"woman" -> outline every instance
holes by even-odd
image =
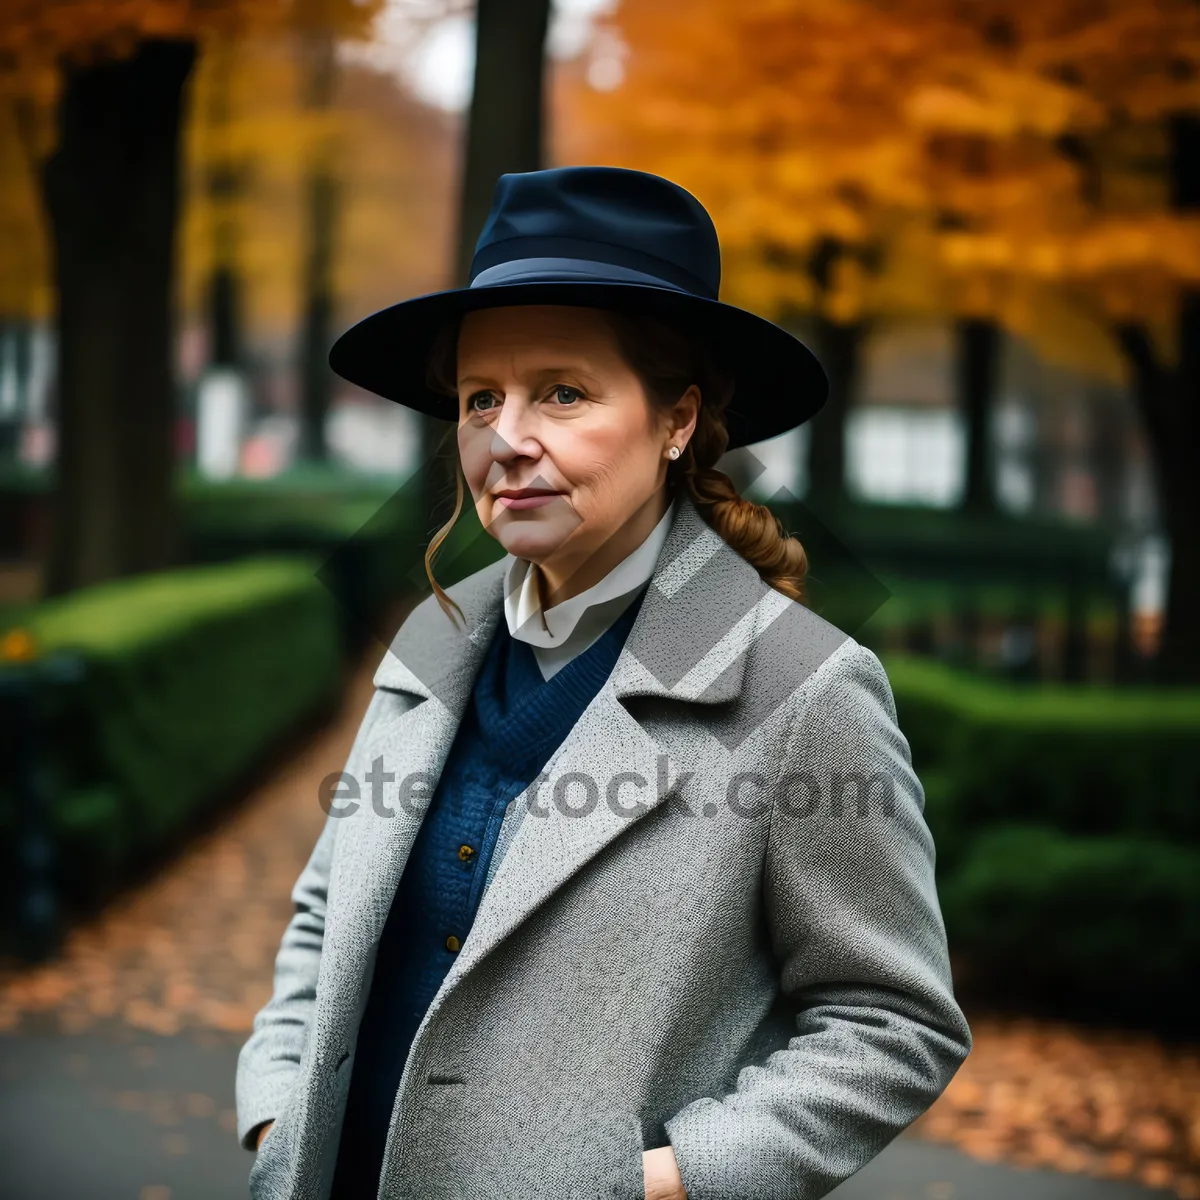
[[[501,177],[466,288],[398,304],[357,324],[331,352],[339,374],[388,398],[456,422],[460,473],[482,522],[506,555],[446,590],[438,584],[405,622],[374,677],[375,691],[343,774],[322,796],[329,818],[293,894],[295,911],[277,956],[274,995],[258,1015],[237,1067],[238,1138],[257,1153],[250,1190],[259,1197],[644,1197],[718,1200],[821,1197],[867,1162],[939,1096],[971,1048],[970,1032],[953,994],[923,798],[880,660],[802,604],[806,557],[765,508],[744,501],[714,464],[726,450],[774,436],[807,420],[825,401],[825,374],[805,346],[770,322],[718,302],[719,248],[710,217],[688,192],[653,174],[583,166]]]

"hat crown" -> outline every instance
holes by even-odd
[[[477,242],[470,273],[472,282],[483,272],[500,264],[552,257],[579,259],[637,270],[662,279],[663,284],[715,299],[719,292],[721,273],[719,238],[710,215],[693,195],[674,182],[650,173],[617,167],[575,166],[501,175],[495,189],[492,207]]]

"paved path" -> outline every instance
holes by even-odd
[[[955,1149],[903,1135],[830,1195],[832,1200],[1165,1200],[1170,1192],[1092,1178],[983,1163]]]
[[[199,1031],[166,1037],[114,1024],[72,1036],[48,1030],[0,1037],[0,1197],[9,1200],[230,1200],[247,1196],[246,1180],[252,1158],[236,1143],[233,1090],[236,1055],[245,1035]],[[832,1194],[838,1200],[1093,1200],[1162,1200],[1168,1193],[1080,1177],[985,1164],[955,1150],[904,1135]]]

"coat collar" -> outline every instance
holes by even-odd
[[[654,696],[699,703],[721,703],[736,700],[744,677],[746,645],[758,616],[754,606],[766,592],[781,600],[760,578],[754,568],[709,526],[689,496],[681,493],[643,603],[609,681],[615,697]],[[374,676],[375,687],[412,694],[420,701],[436,698],[452,712],[462,712],[491,639],[503,617],[503,587],[510,556],[506,556],[446,589],[462,610],[466,624],[454,625],[431,594],[415,609],[397,635]]]

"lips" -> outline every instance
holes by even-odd
[[[512,489],[497,494],[497,502],[504,508],[510,510],[522,510],[544,506],[559,497],[562,493],[540,489]]]

